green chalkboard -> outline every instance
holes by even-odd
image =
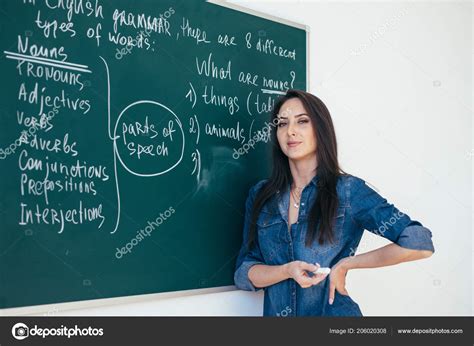
[[[307,30],[213,3],[192,1],[120,0],[62,1],[56,0],[0,0],[1,76],[0,123],[0,308],[7,308],[233,285],[233,271],[242,236],[244,202],[250,186],[268,175],[269,152],[268,133],[269,110],[279,95],[290,88],[306,89]]]

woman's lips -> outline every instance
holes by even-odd
[[[302,142],[287,142],[288,147],[292,148],[295,147],[301,143]]]

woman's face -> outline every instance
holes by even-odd
[[[317,145],[315,132],[310,117],[299,98],[293,98],[286,101],[282,106],[277,117],[279,119],[277,131],[277,136],[280,147],[283,152],[292,161],[307,159],[315,159]]]

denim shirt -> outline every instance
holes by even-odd
[[[339,204],[335,219],[334,242],[320,245],[317,240],[309,247],[305,246],[308,213],[316,197],[318,176],[315,176],[302,192],[297,222],[291,225],[291,231],[288,230],[288,214],[290,194],[290,185],[283,191],[278,191],[263,207],[257,219],[257,237],[256,246],[249,251],[247,247],[251,211],[256,194],[267,180],[262,180],[250,189],[246,204],[242,246],[237,260],[234,280],[237,288],[250,291],[261,290],[253,286],[248,276],[249,269],[255,264],[282,265],[292,261],[299,260],[314,264],[318,263],[323,267],[333,267],[340,259],[354,255],[365,229],[386,238],[404,248],[434,251],[430,230],[400,211],[366,184],[364,180],[348,174],[340,177],[337,184]],[[264,316],[363,316],[359,306],[350,296],[340,294],[336,289],[334,303],[329,305],[329,275],[321,283],[304,289],[294,279],[288,279],[264,288]]]

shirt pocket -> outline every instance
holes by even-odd
[[[285,229],[286,231],[286,223],[283,219],[280,214],[266,210],[262,210],[257,221],[257,225],[258,239],[261,252],[266,264],[278,264],[277,260],[283,248],[286,238]]]
[[[333,238],[333,242],[326,241],[323,245],[319,244],[318,240],[316,239],[311,246],[311,250],[313,254],[318,255],[328,254],[330,251],[342,246],[342,241],[343,237],[342,237],[345,218],[346,216],[346,208],[343,206],[338,208],[336,215],[334,218],[334,225],[333,232],[334,236]]]

